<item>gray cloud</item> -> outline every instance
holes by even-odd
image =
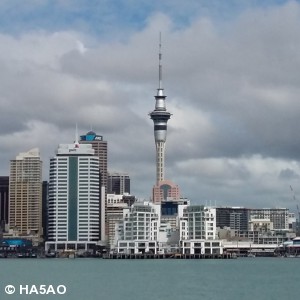
[[[282,179],[288,180],[295,179],[299,179],[300,177],[300,175],[295,172],[294,170],[288,168],[283,170],[282,170],[279,175],[279,178]]]
[[[166,176],[181,186],[182,193],[195,202],[216,201],[219,205],[264,206],[296,206],[291,200],[289,188],[290,183],[297,190],[300,171],[299,161],[300,145],[298,135],[300,107],[298,97],[299,93],[300,45],[300,5],[293,2],[281,7],[249,10],[227,24],[222,28],[211,19],[200,17],[179,30],[169,17],[160,13],[152,16],[143,30],[132,33],[128,39],[111,39],[105,42],[81,33],[68,31],[52,33],[38,31],[21,35],[17,38],[6,34],[0,35],[0,170],[4,176],[8,171],[9,161],[19,153],[37,146],[41,148],[47,177],[48,158],[53,155],[58,144],[73,142],[76,122],[82,134],[88,131],[91,125],[98,134],[102,134],[109,144],[109,169],[128,172],[132,178],[132,192],[143,198],[148,198],[155,179],[155,151],[152,122],[147,114],[153,109],[157,85],[158,32],[163,31],[163,81],[167,98],[167,107],[173,115],[169,122],[166,150]]]

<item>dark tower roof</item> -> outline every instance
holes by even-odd
[[[86,135],[95,135],[97,134],[93,131],[89,131]]]

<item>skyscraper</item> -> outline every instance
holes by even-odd
[[[7,176],[0,176],[0,231],[5,229],[5,225],[9,224],[8,223],[8,219],[9,199],[9,177]]]
[[[90,131],[85,135],[80,136],[79,144],[91,144],[94,151],[94,155],[99,158],[100,186],[99,202],[100,212],[100,223],[99,221],[100,239],[103,241],[105,241],[107,237],[106,220],[106,210],[107,186],[107,142],[103,140],[103,136],[97,135],[94,131]]]
[[[25,153],[20,153],[15,160],[11,160],[10,165],[9,190],[9,225],[10,229],[17,230],[20,234],[25,235],[29,234],[33,235],[42,236],[42,163],[38,149],[35,148]]]
[[[110,173],[108,174],[107,193],[110,194],[122,195],[125,193],[131,194],[130,193],[130,179],[128,174],[124,173],[118,173],[114,172],[116,173]]]
[[[105,186],[105,190],[107,187],[107,141],[103,141],[103,136],[99,135],[98,135],[93,131],[89,131],[86,135],[82,135],[81,134],[79,143],[82,144],[91,144],[93,149],[95,150],[94,155],[98,157],[99,159],[100,180],[100,186]]]
[[[154,123],[154,133],[156,149],[156,184],[158,185],[160,181],[164,180],[165,150],[165,146],[167,131],[167,123],[171,116],[171,114],[166,109],[164,90],[162,87],[162,65],[161,60],[162,56],[161,51],[161,41],[160,39],[159,50],[159,86],[157,90],[157,94],[155,97],[155,109],[149,114]]]
[[[56,250],[71,249],[83,249],[87,250],[95,245],[99,239],[99,158],[95,156],[91,144],[81,145],[76,142],[73,144],[60,144],[55,157],[50,159],[49,193],[48,222],[48,241],[46,244],[46,250],[52,248]]]

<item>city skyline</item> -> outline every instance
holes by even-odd
[[[26,5],[17,5],[16,0],[0,3],[0,56],[1,67],[0,96],[0,176],[9,175],[9,161],[20,152],[39,146],[44,166],[43,173],[47,180],[49,161],[59,143],[71,143],[76,122],[82,135],[91,128],[103,136],[109,145],[108,169],[129,173],[132,182],[131,191],[136,197],[149,199],[155,179],[155,149],[153,141],[153,124],[147,115],[153,108],[153,97],[157,84],[157,38],[160,31],[163,36],[164,71],[164,87],[167,92],[167,108],[174,116],[168,124],[168,135],[165,176],[180,186],[182,194],[195,204],[210,201],[219,205],[254,207],[287,207],[294,210],[300,201],[300,145],[296,130],[299,126],[298,81],[300,38],[300,4],[295,1],[246,1],[228,1],[226,5],[220,1],[189,1],[183,4],[179,1],[145,2],[125,4],[121,1],[112,1],[106,5],[99,0],[87,5],[79,1],[47,1],[43,4],[36,1],[26,1]],[[123,4],[122,18],[118,4]],[[290,186],[294,189],[295,198],[291,192]]]

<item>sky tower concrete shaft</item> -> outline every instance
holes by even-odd
[[[171,114],[166,110],[166,106],[165,102],[166,96],[164,95],[164,91],[162,87],[162,66],[161,59],[162,61],[161,44],[161,38],[160,36],[159,51],[159,86],[157,90],[157,94],[155,97],[155,109],[149,114],[154,123],[154,133],[156,148],[156,184],[165,179],[164,178],[165,152],[165,145],[167,133],[167,123],[171,116]]]

